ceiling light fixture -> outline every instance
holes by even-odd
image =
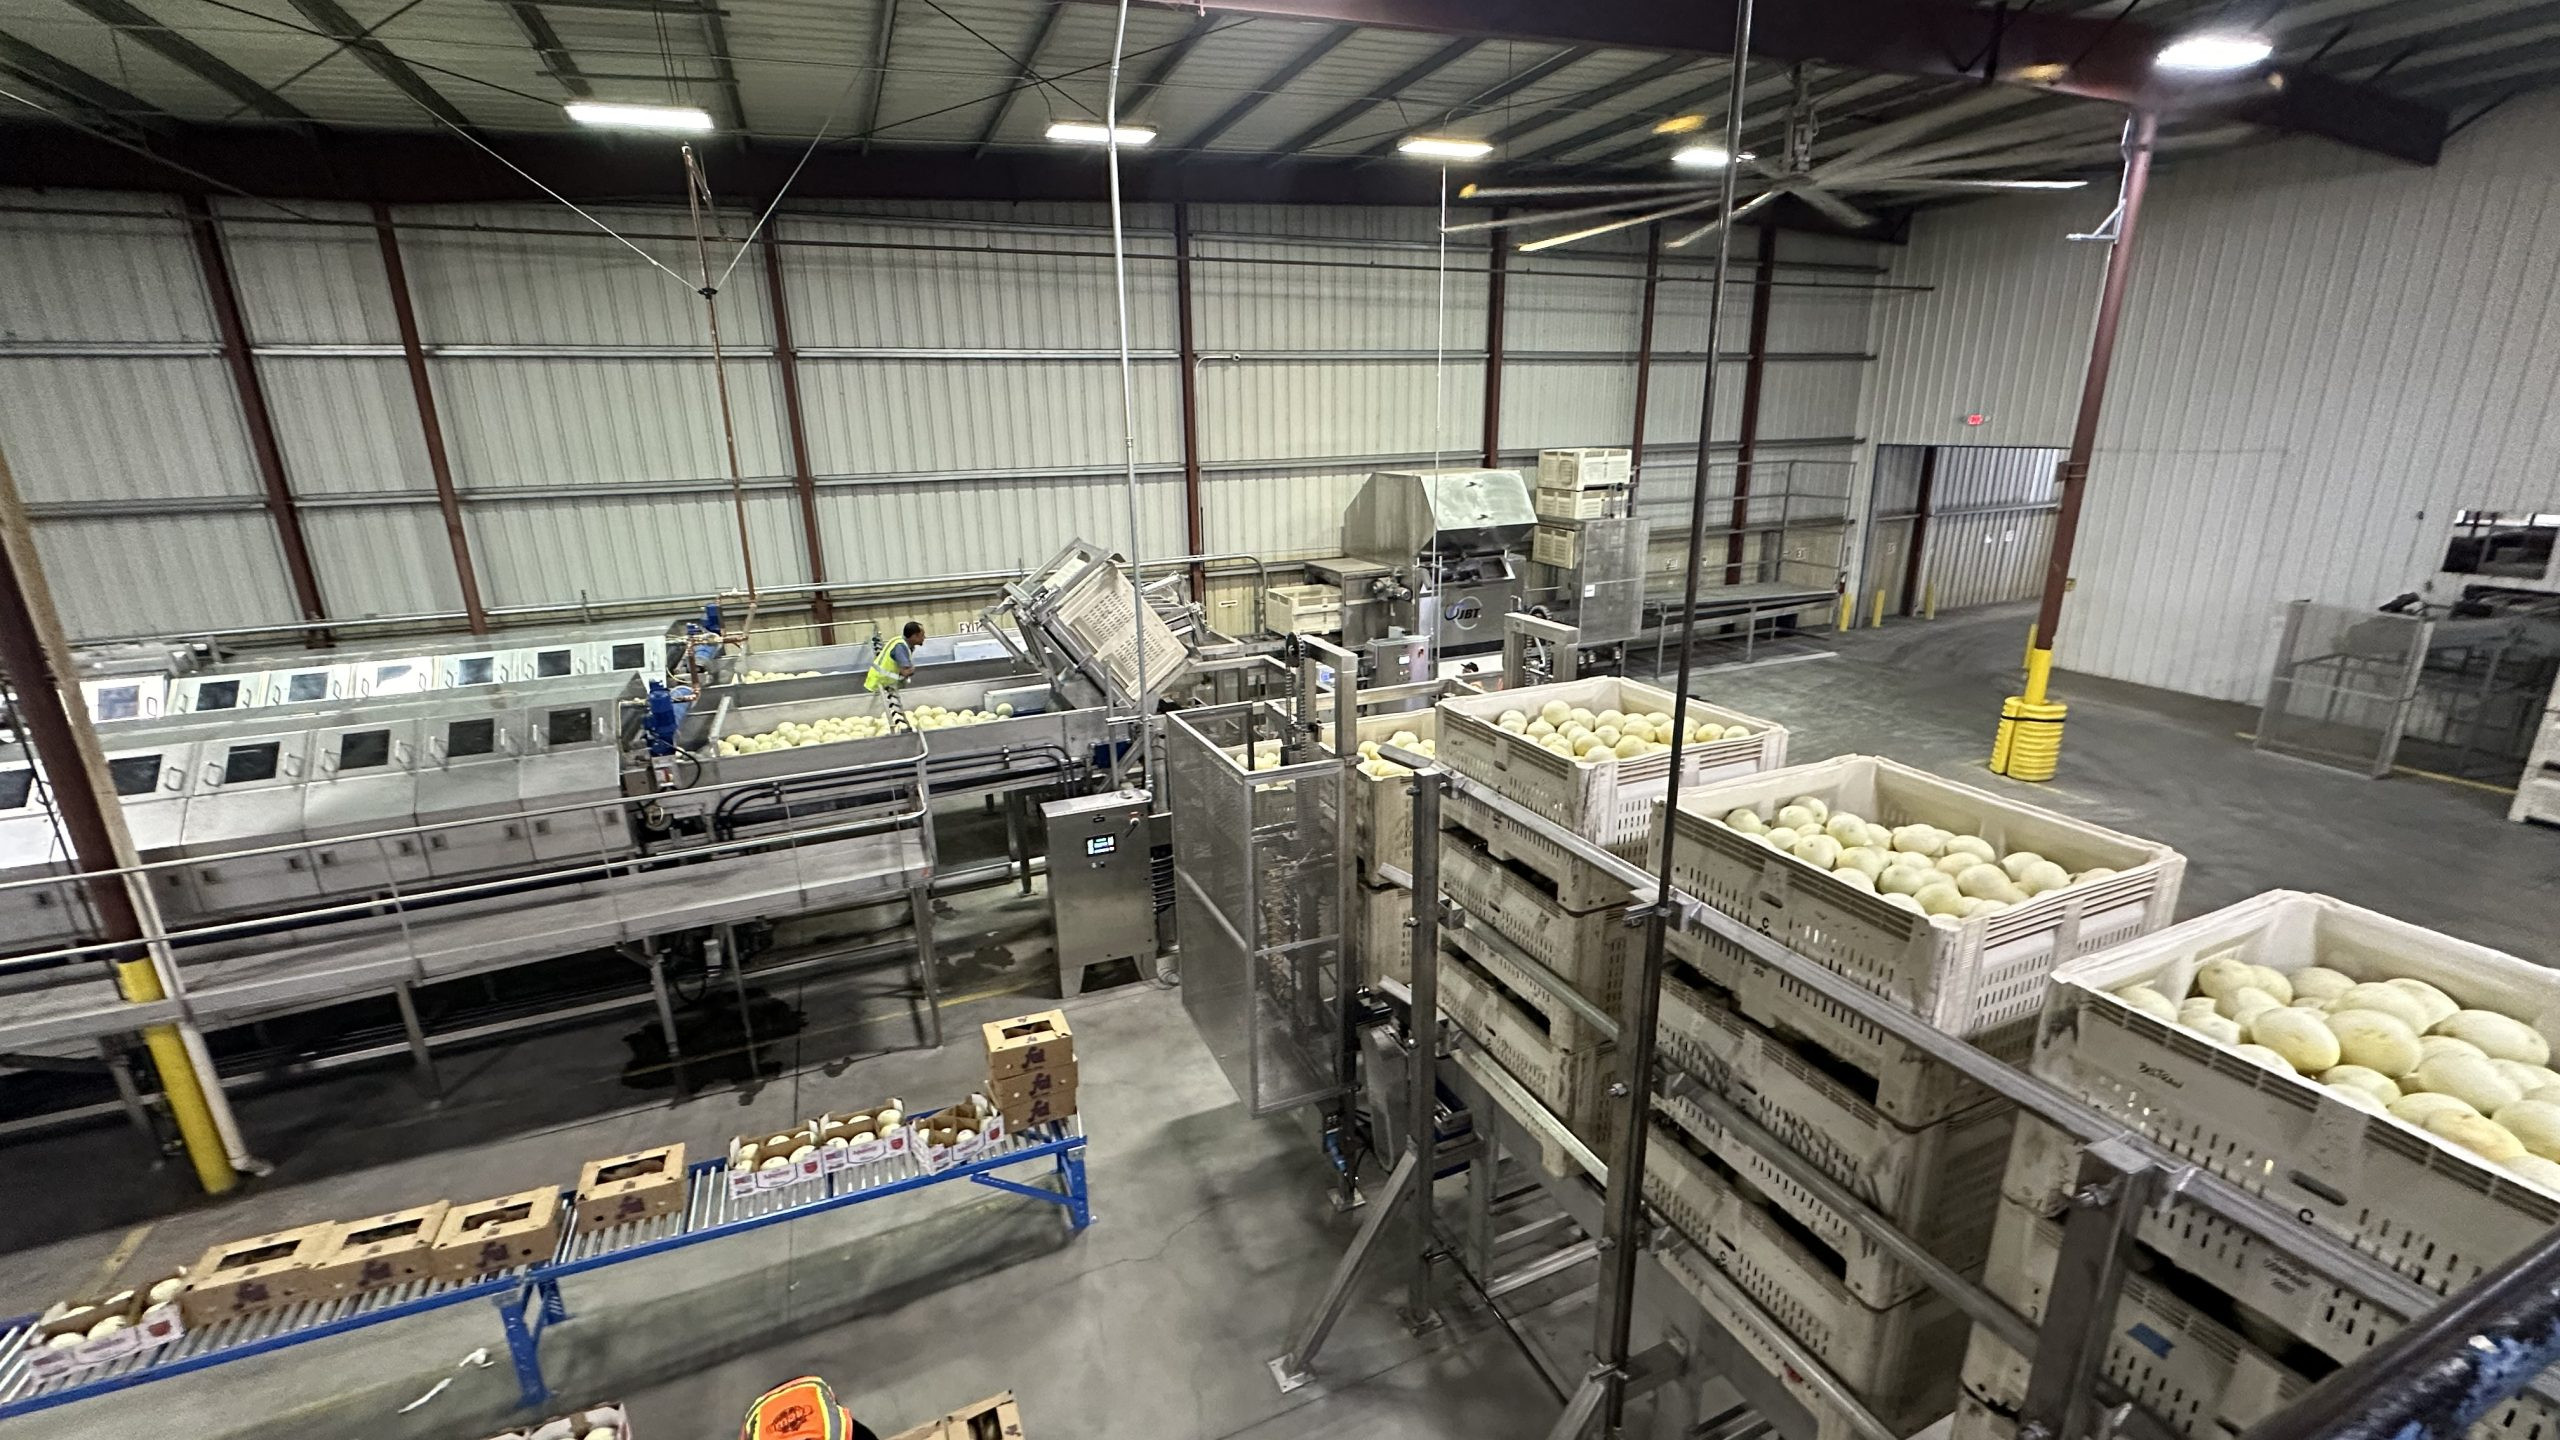
[[[2273,53],[2273,43],[2256,35],[2233,33],[2202,33],[2181,38],[2161,48],[2154,63],[2161,70],[2184,73],[2225,73],[2248,69],[2266,60]]]
[[[1054,121],[1045,130],[1046,138],[1054,142],[1087,145],[1108,145],[1115,137],[1123,147],[1141,147],[1152,143],[1158,133],[1151,127],[1127,125],[1108,127],[1100,123],[1071,121]]]
[[[1652,128],[1652,133],[1658,135],[1672,135],[1692,133],[1704,128],[1707,122],[1705,115],[1698,113],[1688,113],[1670,117],[1655,124]]]
[[[1684,147],[1673,154],[1671,163],[1682,168],[1701,169],[1720,169],[1729,163],[1730,156],[1721,144],[1696,144]],[[1741,158],[1747,162],[1756,158],[1753,152],[1744,151]]]
[[[660,131],[707,132],[714,128],[714,121],[708,112],[700,108],[577,101],[568,103],[563,107],[571,120],[589,126]]]
[[[1458,161],[1482,160],[1492,152],[1493,146],[1486,141],[1446,136],[1417,135],[1404,138],[1397,143],[1398,152],[1409,156]]]

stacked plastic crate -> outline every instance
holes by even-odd
[[[2274,891],[2058,969],[2035,1046],[2034,1072],[2187,1161],[2232,1180],[2436,1294],[2450,1295],[2560,1224],[2560,1194],[2421,1127],[2360,1107],[2308,1076],[2280,1072],[2118,998],[2114,992],[2145,984],[2174,1003],[2195,994],[2202,965],[2225,957],[2291,974],[2316,964],[2358,981],[2423,980],[2463,1007],[2496,1011],[2546,1028],[2560,1023],[2560,976],[2543,966],[2319,896]],[[2142,1214],[2103,1372],[2172,1429],[2200,1440],[2244,1430],[2398,1329],[2401,1324],[2299,1257],[2176,1196]],[[1986,1285],[2031,1319],[2042,1320],[2059,1252],[2065,1204],[2078,1179],[2079,1149],[2042,1121],[2023,1120],[2006,1174]],[[1965,1360],[1959,1434],[1995,1437],[2013,1433],[2030,1363],[1986,1334],[1976,1334]],[[2473,1431],[2502,1440],[2544,1440],[2560,1430],[2553,1406],[2528,1394],[2499,1409]]]
[[[2018,1117],[2005,1101],[1710,930],[1698,926],[1676,936],[1662,1000],[1660,1047],[1670,1080],[1658,1100],[1648,1186],[1657,1207],[1694,1249],[1671,1248],[1665,1262],[1833,1434],[1848,1434],[1846,1419],[1781,1354],[1769,1330],[1784,1329],[1899,1434],[1921,1429],[1954,1407],[1969,1322],[1946,1300],[1723,1126],[1693,1093],[1711,1091],[1960,1272],[1979,1273],[1992,1250],[2001,1174]],[[1674,885],[1787,947],[1991,1051],[2025,1060],[2050,973],[2058,962],[2164,926],[2173,912],[2184,863],[2174,851],[1873,757],[1850,756],[1694,789],[1670,824]],[[1966,918],[1920,914],[1725,821],[1742,808],[1764,820],[1803,798],[1887,827],[1923,824],[1980,836],[2004,854],[2029,849],[2078,871],[2112,871]],[[1709,1263],[1750,1301],[1737,1306],[1696,1272]]]
[[[1625,448],[1548,449],[1540,453],[1532,502],[1539,522],[1532,538],[1532,559],[1539,563],[1567,570],[1578,568],[1581,560],[1580,525],[1585,521],[1624,513],[1625,497],[1632,478],[1632,454]]]
[[[1596,1152],[1606,1155],[1605,1094],[1612,1047],[1599,1030],[1523,966],[1534,962],[1611,1015],[1618,1013],[1628,972],[1639,958],[1643,932],[1627,922],[1629,887],[1498,807],[1453,794],[1445,801],[1439,861],[1442,890],[1461,912],[1442,932],[1441,1005],[1473,1040]],[[1612,676],[1441,701],[1438,760],[1532,814],[1639,864],[1652,864],[1654,813],[1671,772],[1669,751],[1597,763],[1562,755],[1501,723],[1506,711],[1534,718],[1550,703],[1593,713],[1670,714],[1675,697],[1659,688]],[[1692,700],[1688,720],[1712,722],[1735,737],[1683,747],[1684,785],[1783,765],[1787,735],[1778,725]]]
[[[1363,981],[1371,984],[1382,978],[1404,979],[1410,972],[1410,948],[1405,923],[1411,914],[1412,822],[1411,772],[1391,764],[1372,764],[1364,753],[1354,758],[1356,767],[1348,779],[1348,799],[1357,882],[1351,926]],[[1437,742],[1437,715],[1431,710],[1381,713],[1357,719],[1351,749],[1370,744],[1387,745],[1400,735],[1409,735],[1414,743]]]

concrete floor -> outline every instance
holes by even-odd
[[[1386,1285],[1359,1297],[1325,1357],[1325,1385],[1282,1397],[1263,1369],[1347,1242],[1354,1222],[1324,1204],[1324,1165],[1294,1124],[1246,1120],[1170,992],[1136,983],[1076,1002],[1097,1224],[1068,1239],[1051,1208],[1007,1197],[927,1193],[813,1222],[598,1276],[568,1296],[579,1315],[548,1343],[570,1402],[622,1397],[645,1437],[724,1434],[757,1390],[805,1370],[830,1374],[884,1434],[998,1388],[1015,1388],[1037,1437],[1531,1436],[1543,1433],[1559,1402],[1537,1371],[1481,1308],[1456,1308],[1451,1326],[1417,1341],[1396,1325]],[[140,1181],[129,1132],[109,1126],[17,1144],[0,1157],[0,1310],[32,1309],[95,1278],[190,1260],[213,1240],[450,1195],[462,1199],[571,1179],[579,1161],[677,1137],[705,1147],[766,1122],[898,1093],[912,1102],[965,1091],[979,1068],[976,1021],[1055,1003],[1043,901],[990,890],[965,897],[945,927],[949,1045],[922,1052],[896,969],[776,986],[807,1021],[777,1052],[778,1073],[680,1099],[623,1085],[633,1016],[448,1058],[444,1102],[428,1105],[403,1067],[350,1073],[243,1101],[241,1121],[278,1171],[223,1205],[182,1202],[175,1177]],[[1837,655],[1699,672],[1699,694],[1788,725],[1796,759],[1870,751],[2170,843],[2189,857],[2182,912],[2195,914],[2277,886],[2325,891],[2547,962],[2560,962],[2560,833],[2507,825],[2500,795],[2419,780],[2365,781],[2249,750],[2250,711],[2070,676],[2058,686],[2073,710],[2057,785],[2017,786],[1981,769],[2000,698],[2012,686],[2025,615],[2002,610],[1856,633],[1829,646]],[[184,1404],[191,1436],[306,1433],[472,1437],[496,1429],[511,1398],[505,1368],[460,1370],[439,1399],[403,1417],[392,1413],[497,1329],[475,1306],[310,1349],[295,1364],[249,1363],[0,1426],[0,1437],[123,1434]]]

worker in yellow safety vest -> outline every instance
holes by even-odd
[[[875,695],[899,689],[913,678],[917,669],[917,653],[926,636],[925,626],[912,620],[904,624],[901,641],[882,648],[866,675],[865,690]]]

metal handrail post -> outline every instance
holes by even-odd
[[[1411,1178],[1415,1242],[1404,1317],[1410,1329],[1427,1329],[1438,1323],[1431,1301],[1433,1190],[1437,1167],[1426,1159],[1436,1153],[1436,1054],[1439,1030],[1437,1002],[1440,808],[1445,776],[1436,767],[1418,771],[1411,784],[1413,841],[1411,939],[1408,1152],[1420,1160]]]

